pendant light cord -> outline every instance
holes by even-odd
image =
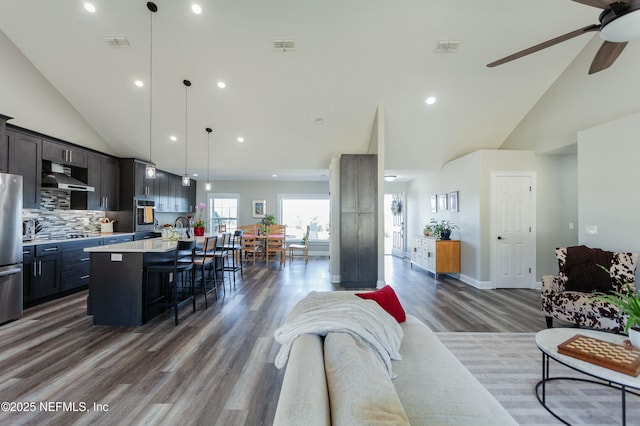
[[[152,164],[152,99],[153,63],[153,11],[150,11],[150,40],[149,71],[149,160]]]

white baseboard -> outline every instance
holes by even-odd
[[[494,289],[493,285],[491,281],[479,281],[472,278],[468,276],[461,274],[460,273],[459,279],[463,282],[472,286],[479,289]]]

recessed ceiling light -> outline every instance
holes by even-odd
[[[198,173],[193,173],[192,176],[194,177],[198,177]]]
[[[388,182],[394,181],[397,177],[398,176],[392,175],[386,175],[385,177],[384,175],[384,180]]]
[[[96,12],[96,8],[93,4],[86,2],[84,4],[85,11],[86,10],[91,13],[95,13]]]
[[[278,175],[276,174],[272,174],[273,179],[274,178],[278,177]]]
[[[433,96],[431,96],[426,99],[426,103],[427,105],[431,105],[435,103],[436,102],[436,98]]]
[[[177,141],[177,137],[173,135],[171,135],[170,138],[170,140],[174,142]]]
[[[144,86],[144,83],[140,80],[135,80],[134,83],[137,87],[141,87],[140,88]]]
[[[226,83],[222,81],[218,81],[220,82],[217,82],[217,87],[222,89],[226,87]]]
[[[325,120],[321,117],[319,117],[314,120],[315,124],[320,125],[324,124],[325,122]]]
[[[200,5],[194,3],[192,6],[192,9],[193,13],[197,14],[201,14],[202,10],[200,6]]]
[[[240,142],[241,143],[245,141],[244,137],[241,137],[241,136],[237,138],[237,142]]]

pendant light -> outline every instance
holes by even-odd
[[[146,6],[150,12],[150,41],[149,64],[149,163],[146,164],[145,171],[146,177],[150,179],[155,179],[156,175],[156,166],[152,161],[152,83],[153,75],[152,71],[153,67],[153,15],[158,9],[156,4],[152,2],[147,2]]]
[[[187,172],[187,145],[188,139],[187,141],[188,123],[188,89],[191,85],[191,81],[184,79],[183,83],[185,87],[185,171],[182,177],[182,186],[190,186],[190,178]]]
[[[212,130],[212,129],[208,127],[205,129],[208,135],[207,136],[207,181],[205,186],[205,190],[207,191],[211,191],[212,186],[210,180],[210,137]]]

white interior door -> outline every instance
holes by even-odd
[[[404,257],[405,243],[404,223],[405,213],[405,200],[404,193],[398,193],[394,195],[397,214],[392,215],[392,256]]]
[[[535,217],[534,174],[525,175],[494,175],[492,190],[494,195],[492,209],[493,222],[492,231],[493,236],[492,255],[493,263],[492,272],[494,287],[499,288],[533,288],[535,283],[535,242],[534,231]]]

